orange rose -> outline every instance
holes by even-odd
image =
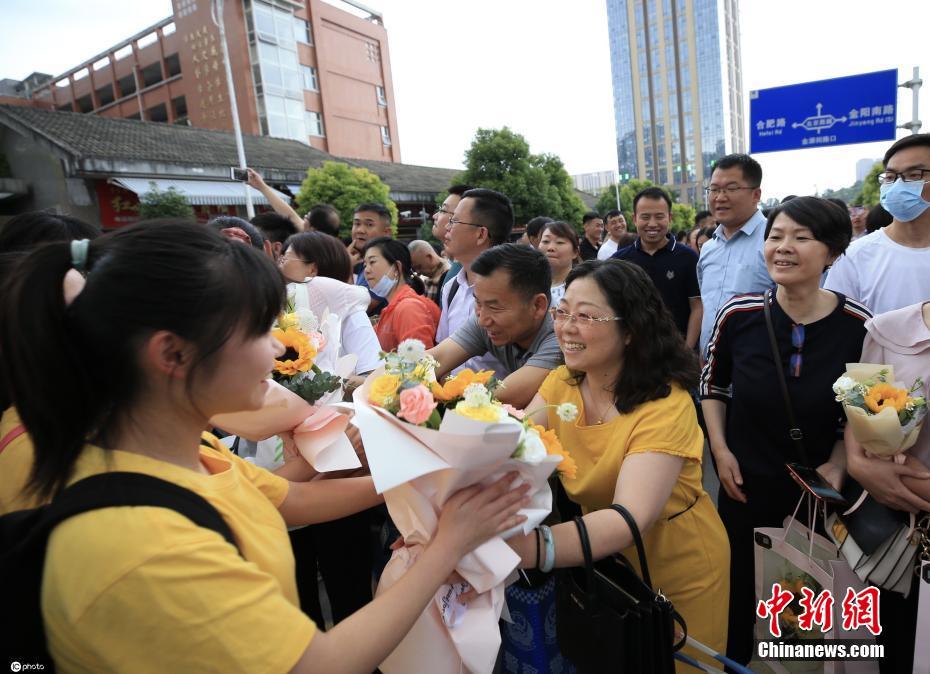
[[[477,373],[468,368],[466,368],[456,375],[447,379],[443,385],[436,382],[431,383],[430,389],[435,398],[443,402],[447,402],[463,396],[465,388],[473,383],[486,384],[494,374],[493,371],[481,371]]]

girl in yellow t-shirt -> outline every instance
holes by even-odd
[[[727,626],[729,546],[725,531],[708,494],[703,490],[701,467],[703,439],[688,390],[698,383],[697,360],[687,348],[651,279],[636,265],[616,260],[583,262],[570,273],[563,299],[551,311],[566,364],[550,373],[528,409],[570,401],[582,412],[573,422],[562,421],[555,410],[541,412],[535,421],[555,430],[577,464],[576,477],[561,479],[569,498],[581,505],[595,560],[619,552],[638,566],[629,526],[609,505],[617,502],[628,509],[641,529],[653,585],[669,598],[686,621],[690,635],[719,652],[725,651]],[[537,533],[509,539],[525,567],[551,568],[583,565],[582,550],[574,523],[567,522],[551,528],[555,546],[537,546]],[[678,671],[697,671],[679,662]],[[700,659],[701,655],[686,647],[687,654]]]
[[[174,511],[150,507],[116,507],[84,513],[62,522],[50,535],[40,601],[48,647],[61,672],[372,672],[400,641],[463,556],[488,538],[523,521],[515,512],[526,502],[524,489],[509,489],[513,475],[486,489],[471,488],[454,495],[444,507],[434,539],[400,582],[324,635],[299,609],[294,577],[294,564],[285,525],[324,521],[369,507],[378,500],[369,477],[297,484],[250,465],[211,438],[201,447],[201,431],[215,414],[259,408],[268,376],[283,347],[270,334],[271,323],[284,305],[284,282],[269,257],[193,222],[164,220],[136,224],[94,241],[52,243],[24,257],[2,299],[0,333],[2,379],[35,447],[31,486],[39,499],[46,499],[80,478],[107,471],[141,472],[174,482],[205,497],[228,523],[242,554],[215,532],[199,527]]]

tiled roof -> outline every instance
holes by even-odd
[[[105,117],[97,115],[44,110],[25,106],[0,105],[0,121],[6,116],[22,124],[79,159],[118,159],[199,165],[205,164],[231,166],[239,164],[233,133],[185,126]],[[244,135],[244,147],[250,166],[302,171],[334,157],[326,153],[294,140]]]
[[[379,176],[385,184],[389,185],[393,191],[403,192],[442,193],[452,185],[455,177],[461,170],[430,167],[370,160],[354,159],[348,161],[358,166],[365,168]]]

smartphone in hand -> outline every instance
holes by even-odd
[[[235,167],[230,167],[230,176],[232,180],[240,181],[244,182],[248,181],[248,173],[247,169]]]
[[[786,466],[793,479],[804,489],[817,499],[840,506],[849,506],[847,500],[835,489],[814,469],[795,463],[787,463]]]

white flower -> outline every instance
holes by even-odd
[[[564,422],[572,422],[577,418],[578,410],[574,404],[570,403],[561,403],[556,408],[556,415]]]
[[[305,308],[298,308],[295,312],[298,322],[299,329],[303,332],[307,334],[319,331],[320,324],[314,313],[309,309]]]
[[[833,390],[837,397],[837,400],[842,400],[844,399],[854,392],[858,384],[855,380],[848,376],[842,375],[833,385]]]
[[[535,465],[541,463],[547,457],[547,450],[537,431],[533,429],[526,429],[523,439],[520,443],[522,447],[519,457],[524,462]]]
[[[467,386],[464,391],[463,395],[466,406],[476,408],[485,407],[491,403],[490,394],[483,384],[478,383],[474,383]]]
[[[414,363],[425,357],[426,349],[424,343],[416,339],[406,339],[399,344],[396,351],[403,361]]]

